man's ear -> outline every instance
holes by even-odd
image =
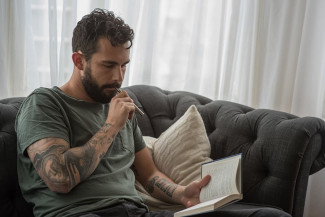
[[[72,55],[72,59],[75,66],[76,67],[80,70],[84,70],[83,65],[83,55],[78,52],[74,52]]]

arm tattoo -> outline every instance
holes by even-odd
[[[47,150],[41,153],[37,153],[34,158],[33,162],[37,171],[38,171],[42,174],[48,179],[52,181],[54,185],[60,184],[65,182],[67,176],[68,178],[68,174],[66,169],[64,165],[64,162],[57,156],[59,153],[64,147],[64,145],[53,145]]]
[[[98,165],[99,161],[103,158],[106,153],[108,148],[102,149],[103,145],[104,146],[110,145],[113,141],[116,135],[115,133],[109,136],[107,134],[112,125],[106,122],[101,129],[84,145],[80,152],[82,153],[77,153],[69,152],[66,157],[68,160],[66,165],[69,165],[69,171],[72,176],[74,168],[77,168],[80,176],[80,181],[85,179],[95,170]]]
[[[102,133],[107,133],[109,128],[113,127],[113,125],[109,123],[105,123],[102,128],[97,132]]]
[[[163,178],[158,177],[160,176],[155,176],[150,180],[148,185],[147,188],[148,191],[151,195],[154,191],[154,186],[155,186],[163,192],[168,196],[171,198],[172,198],[174,192],[178,186],[177,184],[172,183],[167,180]]]
[[[147,189],[148,193],[152,194],[154,191],[154,186],[157,179],[159,179],[159,176],[156,176],[152,178],[149,182],[147,186]]]
[[[69,149],[66,144],[61,143],[55,138],[51,138],[38,141],[40,142],[35,147],[31,147],[30,152],[36,152],[33,161],[33,163],[37,171],[46,179],[51,183],[52,187],[58,186],[60,188],[68,183],[67,188],[71,189],[81,181],[85,179],[95,170],[103,156],[105,155],[109,146],[113,141],[116,135],[117,134],[107,135],[112,125],[106,123],[85,145]],[[50,147],[41,153],[38,148],[48,143],[52,143]]]
[[[177,185],[170,182],[163,178],[159,179],[155,185],[162,191],[168,195],[166,196],[172,197],[173,194],[177,187]]]

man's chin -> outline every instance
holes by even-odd
[[[92,92],[90,93],[92,94],[88,94],[95,102],[105,104],[110,103],[110,102],[112,99],[117,93],[116,89],[114,88],[105,88],[100,91]]]
[[[102,103],[104,103],[102,104],[110,103],[110,102],[115,95],[116,94],[109,93],[111,94],[102,94],[100,98],[95,101]]]

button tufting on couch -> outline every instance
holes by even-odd
[[[145,112],[144,116],[137,115],[140,128],[145,136],[157,137],[180,118],[189,107],[194,104],[202,116],[211,145],[211,158],[216,159],[238,153],[243,153],[243,186],[244,198],[242,202],[262,204],[279,207],[296,217],[302,217],[304,206],[309,175],[318,171],[325,166],[324,152],[325,148],[325,124],[322,119],[310,117],[299,117],[286,113],[273,110],[261,109],[255,109],[236,103],[225,101],[214,101],[199,95],[182,91],[166,91],[152,86],[138,85],[125,88],[139,108]],[[14,130],[15,116],[23,98],[11,98],[0,101],[0,208],[1,216],[32,216],[32,206],[26,203],[21,196],[17,181],[16,160],[16,136]]]

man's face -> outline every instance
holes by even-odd
[[[109,103],[114,96],[116,95],[116,91],[111,91],[107,92],[103,91],[107,88],[119,88],[120,86],[121,85],[116,82],[115,82],[111,84],[107,84],[100,86],[95,79],[92,78],[92,74],[91,69],[89,65],[88,64],[84,72],[85,73],[83,77],[82,78],[82,83],[85,90],[89,97],[93,99],[95,101],[101,103]]]
[[[83,74],[81,78],[83,86],[87,94],[91,98],[96,102],[103,103],[108,103],[115,96],[117,92],[115,88],[120,88],[126,71],[126,66],[129,62],[129,48],[128,50],[129,43],[127,43],[113,47],[108,39],[100,38],[98,42],[98,51],[92,55],[91,59],[87,63],[86,67]]]

